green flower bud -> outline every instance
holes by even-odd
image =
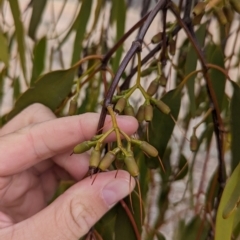
[[[158,33],[152,37],[151,42],[154,44],[158,43],[162,40],[163,34],[164,33],[160,32]]]
[[[204,13],[202,13],[196,16],[194,14],[192,22],[194,26],[197,25],[199,25],[201,22],[202,18],[204,15]]]
[[[198,139],[195,133],[195,131],[194,131],[190,139],[190,150],[194,152],[197,151],[198,145]]]
[[[156,148],[151,145],[147,142],[145,141],[141,141],[141,144],[139,146],[141,150],[142,150],[150,156],[152,157],[156,157],[158,156],[158,152]]]
[[[153,117],[153,108],[151,104],[149,104],[145,106],[144,111],[144,118],[146,122],[151,122]]]
[[[136,118],[140,124],[141,123],[144,121],[145,106],[143,105],[141,105],[138,110],[137,115],[136,113]]]
[[[121,113],[124,109],[125,107],[127,102],[126,98],[123,97],[119,99],[116,104],[114,108],[114,109],[117,113]]]
[[[169,42],[169,52],[173,57],[175,55],[176,49],[176,41],[173,39],[172,38]]]
[[[228,22],[226,17],[222,9],[223,8],[217,7],[216,8],[215,6],[214,11],[219,21],[222,25],[226,25],[227,23]]]
[[[206,2],[198,2],[194,8],[193,7],[192,14],[195,16],[197,16],[203,13],[204,13],[206,5]]]
[[[159,84],[163,87],[165,87],[167,83],[167,79],[164,74],[165,73],[163,73],[160,78],[159,80]]]
[[[73,98],[70,102],[68,113],[69,116],[75,115],[77,110],[77,101],[74,99]]]
[[[73,150],[73,153],[78,154],[84,153],[85,152],[91,149],[92,146],[94,145],[92,141],[87,141],[83,142],[75,146]]]
[[[124,162],[128,171],[129,172],[131,176],[136,177],[139,175],[139,169],[135,160],[133,156],[131,155],[127,156],[126,156],[124,160]]]
[[[91,153],[89,167],[90,169],[94,169],[98,168],[101,158],[101,154],[100,150],[93,149]]]
[[[145,69],[142,71],[141,70],[141,75],[140,73],[141,77],[144,77],[149,75],[158,68],[157,67],[156,65]]]
[[[133,116],[134,117],[135,116],[134,109],[132,106],[133,105],[127,104],[124,109],[124,114],[129,116]]]
[[[165,114],[169,114],[171,110],[168,106],[169,105],[166,105],[163,101],[159,100],[155,100],[154,103],[159,110]]]
[[[147,90],[147,94],[151,96],[152,96],[157,92],[159,85],[159,75],[156,79],[151,82]]]
[[[103,158],[100,163],[98,167],[101,171],[105,171],[108,167],[109,169],[109,167],[115,159],[116,156],[115,155],[113,152],[109,151]]]

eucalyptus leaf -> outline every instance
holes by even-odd
[[[126,10],[126,4],[125,0],[120,0],[116,1],[112,1],[113,7],[112,9],[113,13],[111,13],[115,16],[116,22],[116,32],[117,30],[116,37],[116,41],[117,41],[123,36],[125,29]],[[120,64],[121,57],[123,52],[123,46],[120,46],[116,52],[115,56],[113,60],[113,69],[115,73],[117,69]]]
[[[82,47],[82,43],[84,38],[85,32],[86,34],[87,24],[89,19],[92,6],[92,0],[84,0],[80,1],[82,2],[81,8],[77,17],[76,22],[76,33],[73,48],[73,53],[72,58],[71,65],[75,64],[80,58],[81,54]]]
[[[124,240],[122,239],[131,240],[137,240],[135,233],[130,220],[126,212],[123,208],[121,204],[118,204],[117,211],[117,213],[115,225],[115,240]]]
[[[75,67],[65,70],[59,70],[48,73],[40,77],[36,83],[20,96],[15,105],[13,109],[8,115],[8,121],[12,118],[25,108],[30,105],[34,103],[41,103],[45,105],[54,111],[57,109],[70,92],[73,82],[74,74],[77,67]]]
[[[240,153],[239,149],[240,137],[240,124],[239,126],[240,120],[240,89],[238,85],[236,83],[232,82],[232,85],[234,89],[233,95],[231,101],[231,134],[232,138],[231,143],[232,163],[232,172],[238,164],[240,160]]]
[[[196,70],[198,59],[198,57],[193,45],[190,42],[189,44],[188,51],[186,59],[185,68],[185,74],[187,75]],[[186,84],[187,86],[190,103],[190,107],[192,116],[195,116],[196,109],[195,94],[195,76],[191,76],[193,77],[190,77]],[[199,46],[202,47],[204,43],[206,34],[206,24],[202,24],[196,32],[196,38],[198,41]]]
[[[212,83],[212,87],[214,90],[216,97],[216,99],[218,103],[218,106],[221,110],[225,94],[224,95],[225,90],[226,78],[224,74],[218,70],[214,69],[211,69],[209,74],[210,74],[211,81]],[[211,63],[223,69],[225,68],[224,57],[224,55],[221,47],[219,46],[215,46],[212,54],[210,60]]]
[[[2,61],[8,68],[9,63],[9,59],[8,46],[7,40],[3,33],[0,30],[0,61]]]
[[[152,123],[150,124],[149,135],[149,140],[150,144],[154,146],[158,150],[160,158],[162,159],[166,150],[167,146],[172,134],[175,124],[170,115],[169,114],[167,115],[163,113],[156,108],[155,107]],[[168,105],[171,110],[171,114],[176,120],[178,117],[179,112],[181,103],[181,92],[177,87],[177,89],[169,91],[169,92],[165,94],[163,98],[161,99],[164,103]]]
[[[23,25],[21,18],[20,8],[19,7],[18,0],[12,0],[10,1],[9,2],[10,6],[14,21],[15,31],[16,31],[16,35],[18,46],[18,52],[20,57],[20,61],[22,69],[23,74],[26,80],[26,60],[25,51],[26,53],[25,44],[25,35]]]
[[[239,192],[234,192],[237,186],[239,188],[240,180],[240,164],[238,164],[231,176],[228,180],[223,192],[218,209],[216,223],[215,238],[213,239],[218,240],[222,239],[227,240],[231,240],[231,236],[233,231],[233,226],[236,210],[229,207],[231,207],[235,208],[236,203],[236,199],[240,198],[239,197]]]
[[[46,5],[47,1],[48,0],[32,0],[32,13],[30,21],[30,23],[28,31],[28,35],[34,40],[35,40],[35,36],[38,26],[41,22],[42,15]]]
[[[34,47],[33,54],[33,63],[31,80],[30,82],[31,86],[33,85],[36,80],[37,80],[44,69],[45,63],[46,43],[47,45],[46,36],[45,36],[42,38],[37,42],[36,43]]]

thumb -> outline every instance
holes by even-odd
[[[87,178],[76,184],[70,188],[50,205],[35,215],[28,219],[13,226],[1,230],[0,235],[1,239],[10,239],[26,240],[30,239],[39,240],[59,240],[72,239],[70,240],[78,239],[87,233],[94,224],[112,207],[120,200],[129,194],[129,191],[133,190],[135,183],[132,179],[130,186],[130,174],[124,171],[119,171],[116,178],[116,171],[110,171],[112,172],[99,173],[94,183],[92,185],[93,178]]]

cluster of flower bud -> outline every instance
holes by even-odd
[[[203,15],[204,15],[207,10],[207,12],[212,11],[216,16],[220,22],[220,23],[224,25],[228,23],[233,22],[232,21],[234,17],[234,11],[238,13],[240,13],[240,1],[238,0],[231,0],[225,1],[221,0],[223,1],[217,1],[214,3],[210,3],[206,1],[198,2],[195,6],[192,11],[194,24],[199,24]]]
[[[126,168],[131,175],[131,176],[136,177],[139,175],[139,170],[135,159],[134,158],[133,152],[128,148],[126,149],[122,147],[121,148],[117,147],[112,150],[108,151],[102,158],[101,155],[102,150],[98,142],[98,140],[92,140],[90,141],[86,141],[81,143],[74,147],[73,152],[73,153],[78,154],[84,153],[92,148],[89,166],[90,172],[95,172],[95,170],[106,171],[118,157],[118,156],[123,157],[122,159]],[[158,156],[158,152],[156,148],[151,145],[147,142],[134,139],[131,138],[129,143],[137,146],[145,153],[149,156],[152,157],[156,157]],[[99,135],[98,134],[97,139],[103,135]]]

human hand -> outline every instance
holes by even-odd
[[[89,177],[81,180],[86,174],[88,170],[89,153],[69,156],[75,145],[94,136],[96,131],[99,115],[92,113],[83,114],[78,116],[66,117],[57,119],[49,109],[40,104],[34,104],[24,110],[3,127],[0,132],[0,239],[36,240],[77,239],[86,234],[95,223],[99,219],[115,204],[129,193],[129,174],[124,171],[119,171],[115,179],[116,172],[100,173],[92,186],[92,181]],[[47,205],[57,188],[59,181],[73,179],[80,182],[75,184],[49,205]],[[117,117],[118,125],[127,133],[132,134],[137,130],[137,123],[132,117]],[[130,191],[134,188],[134,181],[131,181]],[[113,134],[110,139],[113,140]]]

